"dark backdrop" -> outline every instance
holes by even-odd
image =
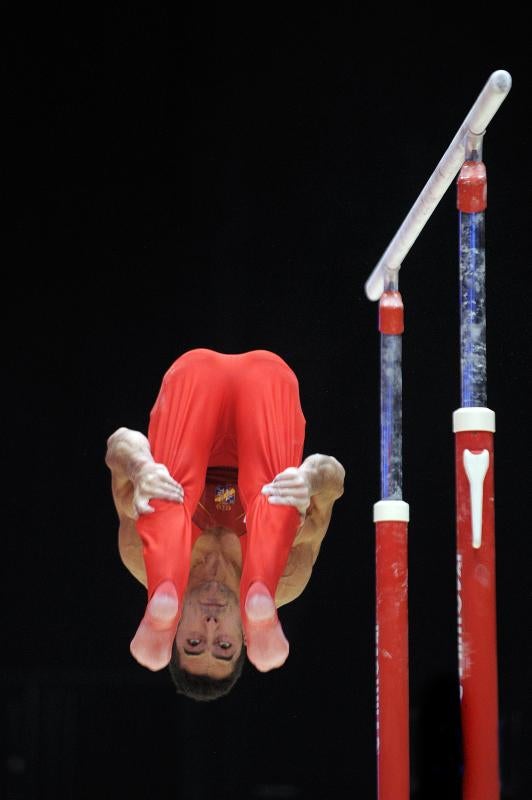
[[[286,15],[264,7],[248,18],[224,7],[174,13],[147,5],[103,12],[50,10],[6,28],[9,47],[5,113],[7,186],[6,232],[14,245],[4,264],[4,459],[8,487],[4,520],[4,645],[2,659],[2,796],[13,800],[51,798],[283,798],[376,797],[374,733],[374,534],[371,505],[379,498],[378,340],[376,307],[364,295],[364,282],[426,182],[492,71],[510,70],[514,87],[487,129],[484,150],[489,182],[487,219],[488,401],[497,413],[496,458],[497,571],[502,778],[504,799],[530,800],[531,557],[529,444],[530,423],[529,66],[516,18],[483,31],[464,18],[435,46],[434,23],[418,16],[419,34],[400,18],[365,20],[347,4],[329,12]],[[151,674],[130,658],[128,647],[145,605],[145,592],[118,561],[116,518],[104,456],[107,436],[121,424],[144,431],[162,374],[177,356],[195,346],[236,353],[262,347],[279,353],[298,374],[308,433],[305,453],[332,453],[346,466],[346,484],[307,592],[280,613],[292,649],[285,667],[263,676],[248,665],[235,691],[213,704],[200,704],[175,695],[167,672]],[[457,692],[452,411],[459,406],[457,275],[457,219],[454,189],[449,189],[410,252],[399,275],[407,315],[404,342],[404,496],[412,508],[409,534],[412,797],[460,798],[460,745]]]

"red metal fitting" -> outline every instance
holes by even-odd
[[[404,308],[401,295],[398,291],[385,291],[381,296],[379,304],[379,333],[395,335],[402,334],[404,330]]]
[[[457,207],[460,211],[468,213],[483,212],[487,205],[487,181],[485,164],[481,161],[465,161],[461,169],[457,182]]]

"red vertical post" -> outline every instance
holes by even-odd
[[[458,631],[459,673],[464,767],[462,794],[463,800],[499,800],[500,793],[498,728],[498,681],[497,658],[494,491],[494,440],[495,414],[487,408],[463,408],[454,413],[456,472]]]
[[[398,501],[382,501],[374,506],[376,533],[376,558],[377,564],[376,589],[377,711],[377,748],[378,800],[410,800],[409,692],[408,633],[408,563],[407,548],[408,504]]]
[[[460,213],[460,321],[461,407],[453,414],[453,429],[455,436],[456,526],[458,615],[458,650],[463,752],[463,771],[462,800],[499,800],[500,795],[498,727],[498,690],[496,609],[494,482],[494,448],[495,414],[487,406],[484,213],[487,205],[487,180],[485,164],[482,160],[482,135],[469,134],[466,144],[466,157],[457,181],[457,207]]]
[[[408,620],[408,535],[409,505],[402,500],[402,385],[401,365],[402,335],[404,329],[404,312],[402,299],[395,281],[395,288],[389,288],[382,294],[379,305],[379,328],[381,339],[381,500],[374,505],[374,515],[376,542],[376,673],[377,771],[379,800],[409,800],[410,788]]]

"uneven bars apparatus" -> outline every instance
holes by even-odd
[[[367,281],[364,288],[368,299],[379,302],[379,327],[381,344],[380,407],[381,437],[381,500],[373,506],[376,531],[376,669],[377,776],[379,800],[408,800],[410,791],[408,649],[408,540],[409,505],[402,500],[402,365],[403,303],[398,284],[400,265],[454,178],[459,172],[457,205],[460,213],[460,308],[461,408],[453,413],[456,459],[456,525],[459,673],[464,767],[462,789],[463,800],[498,800],[500,793],[498,743],[498,700],[496,631],[493,449],[495,413],[486,407],[486,383],[484,210],[486,206],[486,174],[481,154],[484,131],[511,88],[511,75],[503,69],[492,73],[445,153]]]

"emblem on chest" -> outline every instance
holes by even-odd
[[[219,486],[215,486],[214,499],[216,509],[220,511],[231,511],[236,502],[236,486],[229,484]]]

